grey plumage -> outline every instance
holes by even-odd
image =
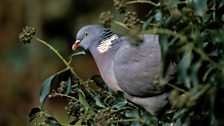
[[[127,37],[121,36],[115,33],[110,30],[98,25],[88,25],[81,28],[77,35],[76,39],[79,40],[72,47],[76,47],[77,44],[85,49],[90,51],[93,56],[96,63],[100,71],[102,77],[108,86],[114,91],[123,91],[128,99],[133,102],[142,106],[148,111],[153,114],[161,110],[167,103],[167,99],[168,93],[163,89],[157,89],[154,83],[155,79],[160,76],[161,66],[161,55],[160,48],[158,40],[158,35],[143,35],[143,43],[137,46],[130,45]],[[167,82],[174,70],[174,68],[169,70],[167,77]]]

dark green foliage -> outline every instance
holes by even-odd
[[[60,87],[58,89],[59,92],[63,92],[64,93],[65,91],[65,94],[69,94],[71,92],[72,88],[73,80],[74,80],[72,75],[71,74],[70,70],[66,69],[64,70],[63,70],[53,75],[52,75],[45,80],[42,85],[40,89],[40,105],[43,106],[45,101],[51,90],[52,85],[55,83],[60,83]]]
[[[173,123],[177,125],[223,125],[224,112],[220,106],[224,106],[223,99],[219,93],[224,91],[223,84],[223,79],[217,79],[220,78],[224,78],[223,73],[224,64],[223,66],[224,56],[223,58],[224,41],[223,34],[224,30],[223,7],[223,0],[217,1],[208,0],[204,1],[198,0],[193,0],[192,3],[184,3],[178,0],[170,0],[161,5],[161,8],[154,10],[154,16],[150,15],[149,20],[145,26],[154,21],[159,25],[150,28],[158,29],[158,34],[160,34],[160,42],[162,50],[164,75],[170,63],[174,61],[177,65],[177,77],[182,88],[186,90],[184,93],[174,93],[174,90],[170,98],[170,104],[177,110],[174,114]],[[158,13],[162,14],[162,18],[158,18]],[[145,31],[149,30],[144,28]]]
[[[53,75],[51,76],[44,81],[40,90],[40,103],[42,107],[44,103],[46,99],[46,98],[50,92],[51,85],[53,80],[55,77],[55,75]]]
[[[45,118],[45,123],[49,125],[50,126],[63,126],[53,117],[50,116]]]

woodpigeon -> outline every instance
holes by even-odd
[[[128,100],[142,106],[149,112],[152,114],[156,114],[158,112],[168,103],[168,99],[167,99],[169,92],[164,89],[158,89],[155,83],[156,78],[160,77],[161,67],[161,52],[158,37],[158,35],[143,35],[143,42],[137,46],[132,45],[128,42],[129,38],[118,34],[110,30],[99,25],[88,25],[81,28],[77,34],[75,42],[72,47],[73,50],[80,46],[89,51],[92,55],[96,63],[102,77],[106,84],[114,91],[123,91]],[[172,69],[168,71],[167,76],[168,80],[173,73]]]

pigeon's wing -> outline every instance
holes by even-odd
[[[119,86],[123,89],[122,90],[129,94],[136,96],[144,97],[151,96],[159,94],[163,92],[162,90],[157,90],[155,83],[155,79],[159,77],[160,73],[161,63],[161,59],[160,61],[161,55],[160,48],[157,35],[146,35],[143,40],[144,42],[138,46],[133,46],[128,43],[126,39],[121,46],[114,57],[113,62],[113,70],[114,74]]]

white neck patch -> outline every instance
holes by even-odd
[[[100,53],[104,53],[109,49],[110,49],[112,44],[114,40],[118,38],[118,35],[115,34],[113,35],[107,39],[102,40],[100,44],[97,48],[97,49]]]

